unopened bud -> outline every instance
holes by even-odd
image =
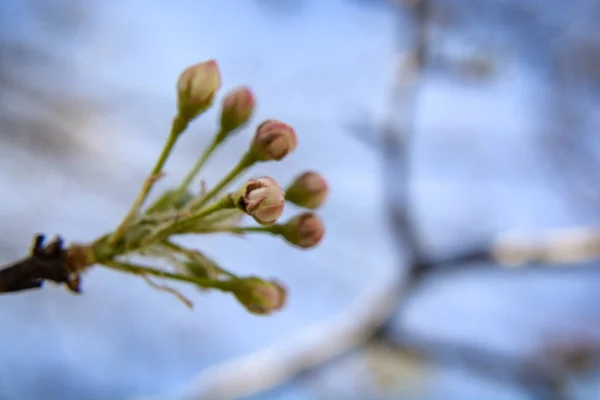
[[[241,279],[236,281],[233,293],[239,302],[245,306],[247,310],[254,314],[267,315],[282,308],[286,302],[286,290],[282,285],[274,281],[266,281],[256,277],[250,277]]]
[[[326,180],[318,173],[309,171],[304,173],[296,178],[294,182],[290,185],[286,191],[286,200],[299,206],[311,209],[316,209],[324,203],[328,194],[328,186]]]
[[[224,99],[221,117],[221,129],[226,132],[232,131],[242,126],[247,123],[251,116],[255,106],[255,99],[252,93],[248,87],[242,86],[229,92]]]
[[[191,120],[211,106],[215,96],[221,85],[221,80],[219,68],[215,60],[208,60],[191,66],[184,70],[180,76],[177,84],[178,96],[178,105],[179,113],[185,120]]]
[[[285,193],[274,179],[267,177],[263,177],[256,179],[249,179],[233,196],[236,207],[253,217],[259,224],[264,226],[273,225],[281,215],[283,211],[285,203]]]
[[[251,147],[251,152],[257,161],[267,161],[274,160],[279,161],[288,154],[294,151],[297,145],[297,138],[294,129],[290,126],[282,122],[275,120],[267,120],[260,124],[257,129]]]
[[[291,244],[301,248],[310,248],[315,246],[320,242],[324,235],[325,229],[322,220],[316,215],[312,213],[303,213],[293,218],[284,225],[282,227],[281,235]]]

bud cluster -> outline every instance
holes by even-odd
[[[286,290],[280,283],[255,277],[241,278],[219,266],[215,261],[196,250],[182,247],[172,241],[172,236],[186,234],[212,234],[222,232],[241,234],[253,232],[277,235],[293,246],[303,249],[311,248],[321,243],[325,230],[323,222],[314,212],[302,212],[282,224],[278,223],[287,202],[299,207],[314,210],[323,205],[328,195],[328,184],[322,176],[312,170],[301,174],[284,190],[276,180],[267,176],[248,179],[238,189],[228,193],[222,193],[238,177],[255,163],[280,162],[294,152],[298,144],[297,134],[291,125],[276,119],[266,119],[257,125],[246,151],[232,169],[212,187],[205,187],[204,183],[196,187],[201,190],[193,190],[193,182],[215,150],[225,143],[225,139],[249,123],[254,113],[256,102],[253,92],[246,86],[239,86],[226,93],[221,103],[218,130],[178,188],[167,190],[152,204],[143,211],[142,207],[157,177],[162,176],[162,168],[176,141],[192,121],[211,107],[221,87],[221,73],[215,59],[188,66],[181,74],[177,82],[177,111],[171,132],[160,157],[127,216],[113,234],[98,241],[98,252],[114,268],[143,276],[150,275],[191,282],[203,289],[216,289],[231,293],[247,310],[255,314],[266,315],[282,308],[286,301]],[[178,267],[176,274],[129,263],[120,267],[114,257],[136,252],[141,255],[156,254]],[[243,214],[251,217],[256,222],[255,226],[240,226]],[[172,288],[162,288],[176,294]]]

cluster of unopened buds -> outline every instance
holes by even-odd
[[[297,148],[297,137],[293,127],[272,118],[257,125],[253,138],[247,150],[232,169],[213,187],[206,189],[204,185],[193,185],[202,168],[218,147],[250,122],[255,106],[255,97],[248,87],[239,87],[226,94],[222,103],[218,131],[178,187],[165,191],[153,204],[145,205],[151,189],[163,173],[163,168],[176,142],[191,122],[211,107],[221,86],[221,76],[216,62],[212,60],[187,67],[177,82],[177,112],[169,135],[161,154],[129,211],[115,231],[103,236],[89,245],[80,245],[71,253],[77,255],[77,269],[83,271],[86,266],[97,264],[143,277],[154,287],[174,294],[191,306],[189,301],[173,288],[155,283],[151,277],[175,280],[191,283],[203,289],[215,289],[230,293],[252,313],[268,314],[284,306],[286,299],[286,289],[279,282],[252,276],[240,277],[220,266],[201,252],[178,244],[175,240],[179,235],[206,234],[226,232],[237,234],[263,233],[279,236],[291,245],[304,249],[316,246],[325,234],[321,218],[312,212],[326,201],[328,190],[327,183],[321,175],[311,171],[302,173],[284,189],[271,177],[258,177],[248,180],[235,190],[227,192],[227,187],[241,174],[257,163],[282,160]],[[287,202],[308,210],[282,223],[278,222]],[[151,260],[161,259],[173,268],[169,270],[141,262],[142,257]],[[257,223],[252,226],[242,226],[243,215],[249,216]],[[197,193],[192,192],[192,187],[200,187]]]

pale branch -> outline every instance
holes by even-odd
[[[491,244],[491,254],[494,260],[501,264],[512,266],[522,266],[534,263],[542,263],[551,266],[561,266],[589,261],[600,257],[600,230],[592,227],[576,227],[578,228],[553,230],[536,237],[528,237],[516,234],[502,234]]]

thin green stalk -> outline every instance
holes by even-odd
[[[162,244],[169,249],[191,258],[204,257],[203,255],[198,252],[180,246],[173,242],[167,240]],[[232,278],[238,278],[236,275],[217,265],[211,260],[206,259],[211,263],[211,265],[216,271],[225,275]]]
[[[278,235],[282,233],[282,225],[273,225],[271,226],[259,226],[237,227],[210,227],[194,229],[192,233],[197,233],[201,234],[206,233],[233,233],[237,234],[250,233],[266,233],[274,235]]]
[[[231,209],[229,213],[225,212],[222,212],[213,216],[209,218],[205,218],[206,223],[210,225],[212,225],[222,223],[227,220],[232,219],[235,217],[240,217],[247,214],[242,211],[238,209]]]
[[[195,208],[200,208],[208,203],[210,199],[214,197],[233,180],[256,162],[255,158],[249,151],[242,158],[236,166],[216,185],[206,194],[198,204]]]
[[[154,166],[151,172],[143,184],[141,189],[128,212],[121,223],[117,228],[111,238],[109,242],[113,245],[123,238],[126,231],[139,212],[150,192],[153,185],[159,176],[179,136],[187,127],[188,121],[182,119],[178,114],[173,121],[171,131],[159,157]]]
[[[222,197],[221,199],[193,214],[172,223],[157,231],[143,240],[140,246],[142,247],[154,242],[165,239],[169,236],[185,230],[189,226],[199,221],[203,218],[211,214],[221,210],[235,207],[231,196],[227,195]]]
[[[136,275],[150,275],[183,282],[191,283],[204,288],[218,289],[227,292],[232,290],[232,286],[230,282],[226,281],[220,281],[211,279],[172,273],[151,267],[136,264],[114,261],[108,261],[101,265],[103,265],[111,269],[120,271]]]
[[[222,141],[218,139],[221,137],[220,131],[214,138],[210,145],[207,147],[201,156],[196,162],[191,170],[184,179],[179,187],[177,191],[177,197],[181,196],[185,192],[212,154]]]

